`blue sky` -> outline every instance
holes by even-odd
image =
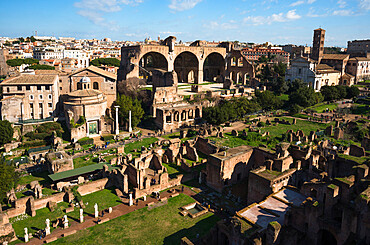
[[[0,36],[16,37],[32,35],[37,30],[39,35],[47,35],[82,38],[100,38],[108,37],[114,40],[141,40],[150,36],[153,40],[159,35],[163,38],[169,35],[175,35],[179,40],[190,41],[199,39],[204,40],[237,40],[245,42],[263,42],[268,41],[278,44],[312,44],[312,37],[313,29],[320,27],[326,30],[326,46],[337,46],[346,47],[348,40],[363,39],[370,39],[370,0],[264,0],[260,1],[250,0],[62,0],[1,0],[0,8],[4,10],[0,16]]]

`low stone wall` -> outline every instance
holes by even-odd
[[[34,200],[34,206],[36,210],[47,207],[47,203],[50,202],[60,203],[61,202],[64,200],[64,197],[66,193],[62,192],[60,193],[54,194],[46,197],[44,198]]]
[[[97,191],[99,191],[111,186],[112,186],[110,183],[108,178],[104,178],[98,180],[89,182],[85,184],[79,186],[77,190],[82,196],[93,193]]]
[[[137,188],[134,189],[134,197],[135,199],[140,198],[144,196],[149,195],[153,192],[161,191],[181,184],[181,182],[183,175],[181,174],[179,175],[178,175],[174,178],[169,180],[168,182],[161,183],[156,185],[152,185],[148,188],[144,189],[140,189],[140,190]]]

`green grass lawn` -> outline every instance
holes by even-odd
[[[353,114],[362,115],[370,115],[370,110],[368,105],[360,104],[355,104],[353,105],[351,110]]]
[[[286,133],[289,129],[291,129],[295,132],[298,130],[302,130],[307,136],[311,131],[315,131],[318,129],[322,130],[331,125],[334,125],[334,123],[320,123],[297,119],[295,125],[278,124],[277,126],[272,126],[272,125],[261,128],[262,133],[263,132],[269,132],[271,136],[276,137]],[[293,118],[280,117],[280,120],[283,119],[287,120],[291,122],[292,122]]]
[[[57,208],[52,212],[47,208],[43,208],[36,211],[36,216],[34,217],[28,216],[25,220],[15,221],[17,217],[10,219],[17,236],[23,237],[24,233],[24,227],[28,228],[29,232],[33,233],[40,229],[45,229],[45,221],[48,217],[52,221],[53,221],[64,216],[65,214],[64,209],[68,207],[68,203],[62,202],[57,204]],[[116,196],[113,189],[104,189],[104,190],[93,193],[82,197],[83,200],[86,206],[84,210],[85,216],[86,214],[93,215],[94,213],[94,204],[98,202],[99,210],[100,210],[115,206],[121,203],[120,199]],[[79,207],[75,207],[75,210],[67,215],[71,222],[72,220],[79,221]]]
[[[311,107],[310,107],[306,109],[311,109],[317,112],[317,113],[321,113],[325,111],[328,107],[329,110],[333,110],[337,108],[338,106],[338,104],[336,103],[327,104],[325,103],[320,103],[318,104],[317,104]]]
[[[24,176],[19,178],[18,185],[25,185],[29,184],[33,181],[39,181],[40,184],[43,185],[50,183],[51,181],[48,176],[50,174],[46,171],[42,172],[33,173],[30,175]]]
[[[158,139],[154,137],[149,137],[151,138],[145,138],[139,141],[136,141],[125,145],[125,152],[126,154],[131,153],[135,150],[133,149],[138,149],[139,152],[141,147],[141,146],[145,146],[147,148],[152,144],[159,140]]]
[[[116,149],[108,149],[110,150],[106,150],[92,154],[91,154],[73,159],[74,165],[74,169],[79,168],[90,165],[98,163],[98,155],[97,157],[93,157],[93,155],[97,155],[100,153],[104,153],[108,152],[113,153],[116,153]],[[109,155],[103,156],[105,161],[108,163],[109,163],[111,159],[115,157],[115,155],[113,154],[114,155]],[[88,158],[90,159],[86,161],[85,158],[89,157]]]
[[[141,244],[179,244],[182,237],[186,236],[190,239],[194,239],[198,233],[201,236],[207,233],[215,224],[220,218],[211,213],[206,214],[197,218],[193,219],[189,217],[184,217],[179,214],[179,208],[187,204],[194,202],[194,199],[183,194],[178,195],[180,196],[168,199],[168,204],[148,211],[147,208],[140,209],[102,224],[80,231],[75,234],[65,238],[59,239],[51,244]]]

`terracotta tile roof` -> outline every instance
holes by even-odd
[[[12,95],[14,96],[10,96],[2,99],[1,101],[3,101],[13,98],[23,99],[25,97],[21,95]]]
[[[107,77],[111,79],[117,80],[117,75],[113,73],[106,71],[95,66],[89,66],[89,67],[81,69],[77,71],[72,74],[73,75],[77,74],[85,70],[88,70],[103,76]]]
[[[322,59],[326,59],[339,60],[343,60],[349,57],[349,54],[323,54],[323,55]]]
[[[316,66],[316,69],[319,70],[333,70],[334,68],[326,64],[320,64]]]
[[[57,80],[57,75],[21,75],[19,76],[7,79],[0,83],[1,86],[6,85],[18,85],[25,84],[29,85],[36,84],[53,84],[55,80],[56,78]]]
[[[370,58],[362,57],[354,57],[352,58],[348,59],[352,61],[354,60],[361,61],[370,61]]]

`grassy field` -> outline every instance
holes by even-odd
[[[243,145],[247,145],[256,147],[261,145],[262,144],[268,146],[269,148],[273,148],[278,142],[275,138],[271,138],[263,137],[259,134],[255,132],[248,132],[248,134],[246,138],[242,137],[241,134],[243,132],[239,132],[239,136],[232,136],[231,133],[226,133],[224,134],[224,138],[214,137],[209,137],[207,138],[215,142],[217,146],[221,147],[222,146],[230,147],[231,148]]]
[[[25,185],[29,184],[33,181],[40,181],[38,182],[42,185],[44,185],[50,182],[51,181],[48,176],[50,174],[46,171],[42,172],[33,173],[30,175],[24,176],[19,178],[18,185]]]
[[[329,110],[333,110],[337,108],[338,106],[338,104],[336,103],[327,104],[325,103],[320,103],[318,104],[317,104],[311,107],[310,107],[306,109],[311,109],[317,112],[317,113],[321,113],[325,111],[328,107]]]
[[[295,132],[298,130],[302,130],[307,136],[311,131],[315,131],[318,129],[322,130],[329,126],[330,125],[334,125],[334,123],[324,123],[312,122],[304,120],[297,119],[295,125],[278,124],[277,126],[272,126],[274,125],[267,126],[261,129],[262,132],[269,132],[271,137],[272,136],[274,137],[283,135],[284,134],[290,129],[291,129]],[[287,120],[292,123],[292,118],[281,117],[280,120],[283,119]]]
[[[17,236],[23,237],[24,229],[26,227],[28,228],[29,232],[33,233],[40,229],[45,229],[45,221],[48,217],[52,221],[53,221],[64,216],[65,214],[64,209],[69,206],[67,202],[62,202],[57,204],[57,208],[52,212],[47,208],[43,208],[36,211],[36,217],[27,216],[25,219],[17,221],[17,217],[10,219]],[[120,199],[114,194],[114,190],[104,189],[104,190],[93,193],[82,197],[83,200],[86,206],[84,210],[84,214],[94,215],[94,204],[98,202],[99,210],[100,210],[115,206],[121,203]],[[79,209],[77,206],[74,211],[67,214],[68,218],[71,220],[79,221]]]
[[[138,149],[139,152],[141,147],[141,146],[145,146],[147,148],[152,144],[159,140],[158,139],[154,137],[149,137],[151,138],[145,138],[139,141],[136,141],[125,145],[125,152],[126,154],[131,153],[136,149]]]
[[[352,112],[353,114],[362,115],[370,115],[370,110],[368,105],[360,104],[354,104],[352,107]]]
[[[180,194],[179,196],[169,199],[167,205],[153,209],[149,211],[145,208],[138,210],[112,220],[106,223],[82,230],[73,235],[57,240],[51,244],[76,244],[80,245],[85,244],[150,244],[179,244],[182,237],[186,236],[190,239],[196,238],[197,234],[201,236],[207,233],[220,218],[211,213],[206,214],[197,218],[193,219],[189,217],[184,217],[179,214],[179,208],[187,204],[194,202],[193,198]]]
[[[94,164],[98,163],[98,156],[97,157],[93,157],[93,155],[97,155],[99,154],[97,153],[93,154],[91,154],[73,159],[75,169],[78,168]],[[108,163],[109,163],[111,159],[115,157],[115,155],[113,154],[114,155],[104,156],[104,160]],[[111,149],[109,150],[105,150],[98,153],[105,153],[107,152],[114,153],[116,153],[116,149]],[[86,161],[85,158],[89,157],[88,158],[90,159]]]

